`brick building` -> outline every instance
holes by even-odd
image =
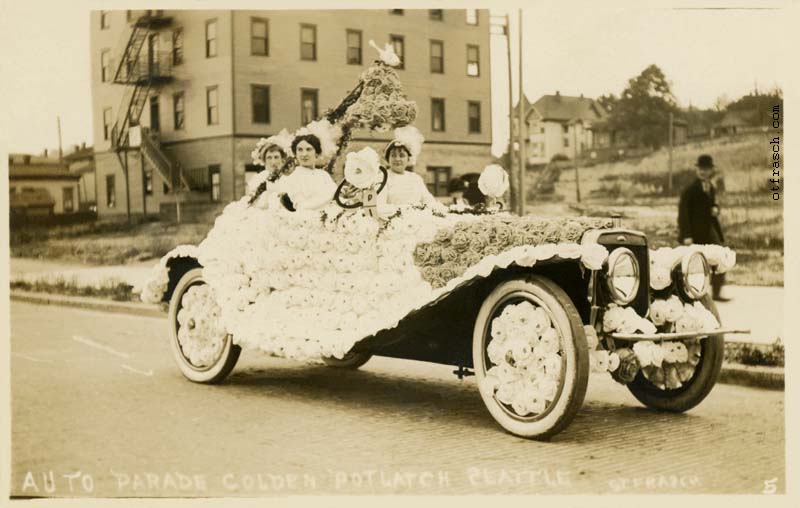
[[[426,178],[435,194],[445,194],[447,181],[454,176],[479,170],[491,161],[491,133],[489,17],[487,10],[381,10],[346,11],[93,11],[91,18],[91,63],[98,215],[171,213],[181,178],[191,191],[180,194],[182,203],[208,208],[242,197],[248,177],[260,168],[252,166],[250,154],[258,138],[274,134],[284,127],[293,130],[336,105],[355,84],[359,75],[378,55],[368,44],[371,39],[380,45],[391,41],[403,61],[398,73],[409,98],[417,102],[419,113],[416,124],[427,140],[415,169]],[[391,135],[360,131],[348,147],[354,151],[368,144],[380,150]],[[143,135],[129,136],[130,127],[137,125],[148,128]],[[132,142],[140,136],[142,146],[128,149]]]

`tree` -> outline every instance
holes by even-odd
[[[631,145],[640,147],[644,146],[656,149],[666,143],[668,139],[669,114],[678,112],[676,100],[672,93],[670,85],[661,69],[653,64],[646,68],[636,77],[629,80],[627,87],[613,105],[609,122],[610,127]]]
[[[613,110],[618,100],[618,98],[613,94],[606,94],[598,97],[597,102],[599,104],[603,107],[606,113],[611,113]]]

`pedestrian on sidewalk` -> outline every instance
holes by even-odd
[[[703,244],[711,244],[724,245],[724,237],[719,219],[720,209],[716,199],[717,195],[717,187],[714,182],[715,168],[712,156],[707,154],[699,155],[696,165],[697,171],[697,177],[681,194],[678,213],[679,241],[682,245]],[[713,273],[711,278],[712,292],[712,298],[717,301],[728,301],[731,299],[723,297],[721,293],[725,278],[724,274]]]

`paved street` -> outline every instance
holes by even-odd
[[[784,493],[784,393],[719,384],[703,404],[684,415],[661,414],[645,409],[624,389],[605,375],[593,377],[584,407],[570,428],[548,443],[521,440],[503,432],[485,411],[472,378],[459,382],[446,366],[377,358],[357,371],[340,371],[320,366],[304,366],[245,351],[229,381],[219,386],[196,385],[183,379],[169,356],[165,320],[12,302],[12,495],[97,496],[265,496],[291,493],[446,494],[495,493],[761,493],[766,489]]]

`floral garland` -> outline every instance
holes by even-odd
[[[481,390],[495,397],[500,402],[510,406],[517,415],[526,416],[532,413],[542,413],[554,399],[558,389],[562,366],[562,359],[560,338],[556,329],[544,309],[527,301],[514,305],[507,305],[499,316],[493,319],[490,326],[491,339],[487,346],[487,354],[492,365],[488,370],[480,385]]]
[[[451,279],[461,276],[471,266],[485,258],[521,246],[536,246],[548,244],[568,244],[578,242],[586,230],[594,228],[607,228],[612,226],[610,221],[602,219],[581,218],[569,219],[537,219],[528,217],[514,218],[509,215],[501,214],[459,221],[453,227],[439,230],[433,241],[420,243],[414,250],[414,263],[421,268],[424,279],[436,287],[442,287]]]
[[[662,290],[670,286],[672,282],[671,272],[686,254],[693,252],[702,252],[710,265],[718,273],[724,273],[731,269],[736,263],[736,253],[726,246],[710,245],[701,245],[681,246],[672,248],[668,247],[663,247],[656,250],[650,250],[650,287],[656,290]]]

